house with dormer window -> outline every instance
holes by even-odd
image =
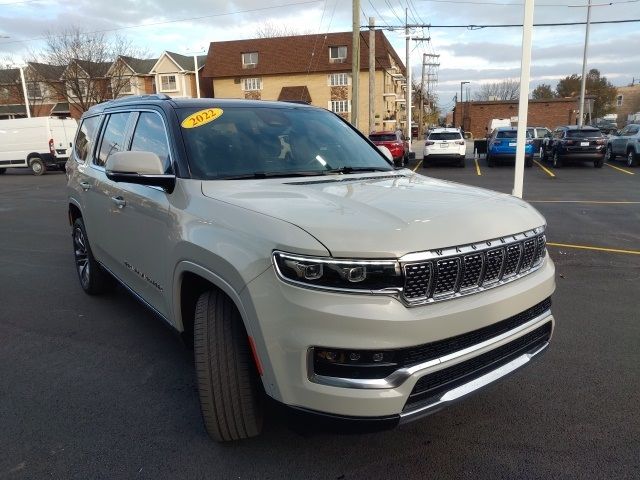
[[[303,35],[218,42],[211,42],[202,76],[208,80],[216,98],[238,98],[305,102],[331,110],[349,121],[351,116],[352,32],[340,32],[316,35]],[[382,31],[378,30],[375,34],[375,130],[394,130],[404,127],[404,116],[405,69],[404,65]],[[359,126],[364,133],[368,128],[368,94],[369,32],[362,32],[361,37],[360,71]]]

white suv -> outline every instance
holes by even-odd
[[[69,221],[72,227],[75,262],[81,286],[89,294],[101,293],[117,280],[193,345],[203,419],[210,436],[219,441],[237,440],[259,434],[265,397],[303,416],[387,427],[429,414],[527,364],[548,346],[554,324],[549,301],[555,287],[553,263],[545,251],[545,220],[533,207],[512,196],[423,177],[405,169],[395,169],[387,158],[359,132],[332,112],[300,104],[237,100],[175,99],[157,95],[111,101],[92,108],[82,118],[68,170]]]
[[[455,161],[457,166],[461,167],[465,167],[466,143],[459,129],[452,128],[437,128],[430,131],[425,142],[423,161],[424,168],[433,162],[443,160],[451,160]]]

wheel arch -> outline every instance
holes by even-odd
[[[82,218],[82,212],[78,203],[74,199],[70,199],[68,206],[68,218],[71,227],[77,218]]]

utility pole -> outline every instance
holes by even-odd
[[[29,103],[28,92],[25,79],[23,67],[21,65],[19,68],[24,98],[27,117],[27,118],[31,118],[31,115]]]
[[[587,20],[585,34],[585,40],[583,56],[580,101],[579,111],[578,126],[583,127],[584,109],[585,94],[586,84],[586,69],[588,46],[590,26],[591,8],[592,1],[588,0],[587,11]]]
[[[369,129],[367,133],[373,132],[375,129],[375,117],[374,119],[375,111],[375,17],[369,17]]]
[[[460,127],[462,132],[464,132],[464,108],[463,103],[464,99],[463,94],[463,85],[471,83],[468,81],[461,81],[460,84],[460,108],[461,112],[460,121]]]
[[[351,113],[351,122],[354,127],[358,129],[359,97],[359,84],[360,62],[360,29],[359,25],[360,13],[360,0],[352,0],[352,84]]]
[[[411,38],[409,33],[408,20],[408,7],[405,10],[405,24],[406,46],[406,93],[405,97],[406,107],[406,126],[407,136],[406,134],[410,153],[412,150],[412,137],[411,133],[412,111],[412,91],[410,57],[410,42]]]
[[[421,96],[420,94],[420,114],[419,121],[418,138],[421,139],[424,134],[424,84],[425,70],[427,54],[423,53],[422,65],[420,89]]]
[[[200,91],[199,78],[199,74],[198,59],[197,54],[194,54],[195,77],[196,85],[197,98],[201,97]]]

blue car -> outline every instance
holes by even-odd
[[[496,162],[502,160],[512,160],[515,162],[517,134],[517,127],[499,127],[494,129],[488,140],[486,159],[489,167],[495,166]],[[525,157],[525,166],[530,168],[533,164],[534,147],[531,135],[528,131],[526,134]]]

